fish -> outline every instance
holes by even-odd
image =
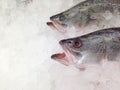
[[[82,28],[89,26],[90,26],[94,25],[98,27],[103,27],[101,28],[105,27],[105,23],[104,25],[103,22],[107,22],[107,24],[112,17],[111,16],[108,20],[108,16],[113,15],[118,15],[119,17],[120,5],[120,0],[86,0],[84,1],[83,1],[69,9],[57,14],[50,17],[50,22],[47,22],[47,25],[53,29],[63,33],[68,31],[72,28],[70,27],[74,27],[76,31],[82,30]]]
[[[80,69],[83,69],[83,67],[80,67],[85,65],[100,64],[103,60],[112,61],[119,61],[120,55],[120,27],[115,27],[117,28],[110,28],[102,29],[97,31],[91,32],[91,33],[76,37],[60,40],[59,43],[63,49],[64,51],[63,53],[59,53],[55,54],[52,55],[51,58],[58,62],[62,63],[64,65],[68,66],[72,65]]]

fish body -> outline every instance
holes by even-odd
[[[87,34],[82,36],[68,39],[65,39],[60,41],[60,45],[61,45],[65,52],[63,53],[55,54],[51,56],[52,58],[53,59],[54,59],[65,65],[72,65],[70,64],[77,66],[84,64],[88,64],[99,63],[104,59],[107,59],[109,61],[116,61],[120,60],[119,58],[120,56],[120,28],[107,28],[109,29],[104,29]]]
[[[104,22],[102,21],[107,21],[106,16],[110,15],[113,14],[111,15],[119,14],[120,8],[120,0],[88,0],[81,2],[75,6],[61,13],[54,15],[50,17],[51,22],[47,22],[48,26],[49,26],[61,32],[64,32],[72,27],[74,27],[76,30],[82,27],[91,26],[91,25],[95,25],[99,27]],[[103,26],[104,28],[104,25]]]

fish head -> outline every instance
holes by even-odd
[[[71,27],[75,27],[78,23],[81,23],[81,17],[80,13],[79,8],[72,8],[74,9],[70,9],[61,13],[51,16],[50,19],[51,22],[47,22],[47,25],[51,27],[52,27],[52,29],[58,30],[60,32],[65,32],[71,28]]]
[[[63,12],[64,13],[57,14],[50,17],[50,21],[52,22],[47,22],[47,25],[51,27],[51,28],[59,31],[60,32],[65,32],[68,26],[70,25],[68,23],[69,19],[68,21],[68,16]]]
[[[59,13],[61,14],[54,15],[50,17],[50,20],[61,25],[65,27],[66,26],[67,16],[66,17],[65,13]]]
[[[89,3],[90,2],[87,1],[83,2],[65,11],[61,13],[51,16],[50,19],[51,22],[47,22],[47,25],[61,32],[64,32],[70,29],[71,29],[71,27],[77,28],[77,29],[82,26],[82,24],[86,23],[90,17],[88,14],[88,10],[90,6],[89,7]]]
[[[62,47],[64,51],[64,53],[55,54],[51,56],[51,58],[58,61],[63,64],[68,66],[69,65],[74,65],[79,62],[79,61],[82,57],[82,53],[80,52],[84,51],[82,49],[83,45],[81,39],[79,38],[74,38],[72,39],[66,39],[62,40],[59,42]]]

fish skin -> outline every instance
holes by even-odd
[[[82,64],[87,64],[100,63],[103,59],[107,59],[109,61],[119,61],[120,55],[120,28],[107,28],[109,29],[104,29],[87,34],[82,36],[73,38],[67,39],[62,40],[59,42],[62,47],[65,51],[66,57],[68,57],[67,61],[71,62],[73,62],[68,65],[70,65],[71,64],[77,66],[77,67]],[[54,59],[58,60],[57,59],[57,56],[51,55],[53,56],[55,56],[51,58]],[[59,58],[59,62],[62,61],[62,58]],[[64,56],[63,59],[65,56],[64,54]],[[76,45],[78,46],[75,46]]]
[[[118,14],[118,13],[120,10],[120,0],[87,0],[82,2],[81,2],[75,6],[61,13],[51,16],[50,19],[54,24],[58,24],[56,25],[57,28],[57,25],[61,26],[63,29],[67,29],[71,27],[75,27],[76,29],[80,29],[79,28],[88,26],[95,25],[99,27],[101,27],[102,22],[107,20],[106,19],[104,16],[105,13],[107,12],[113,14],[113,15]],[[60,30],[61,28],[59,30],[59,26],[58,28],[58,31],[62,31]],[[104,25],[103,26],[104,28]]]

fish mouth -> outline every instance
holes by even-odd
[[[56,30],[62,33],[65,33],[66,31],[65,26],[67,25],[63,24],[60,24],[56,22],[51,20],[51,21],[46,23],[48,26],[54,30]]]
[[[52,22],[47,22],[47,25],[54,30],[58,30],[58,29],[54,23]]]
[[[59,53],[55,54],[52,55],[51,58],[57,61],[66,66],[68,66],[73,63],[72,58],[69,56],[71,56],[69,51],[67,47],[66,46],[61,44],[61,42],[59,42],[62,47],[64,51],[63,53]]]
[[[51,56],[52,59],[56,60],[62,64],[66,66],[69,66],[70,63],[69,63],[67,55],[66,56],[65,52],[61,53],[58,53]]]
[[[52,55],[51,58],[57,61],[66,66],[73,65],[76,63],[77,63],[77,53],[72,51],[73,50],[71,50],[66,46],[62,44],[61,43],[60,41],[60,43],[61,45],[64,51],[63,53],[59,53],[55,54]]]

